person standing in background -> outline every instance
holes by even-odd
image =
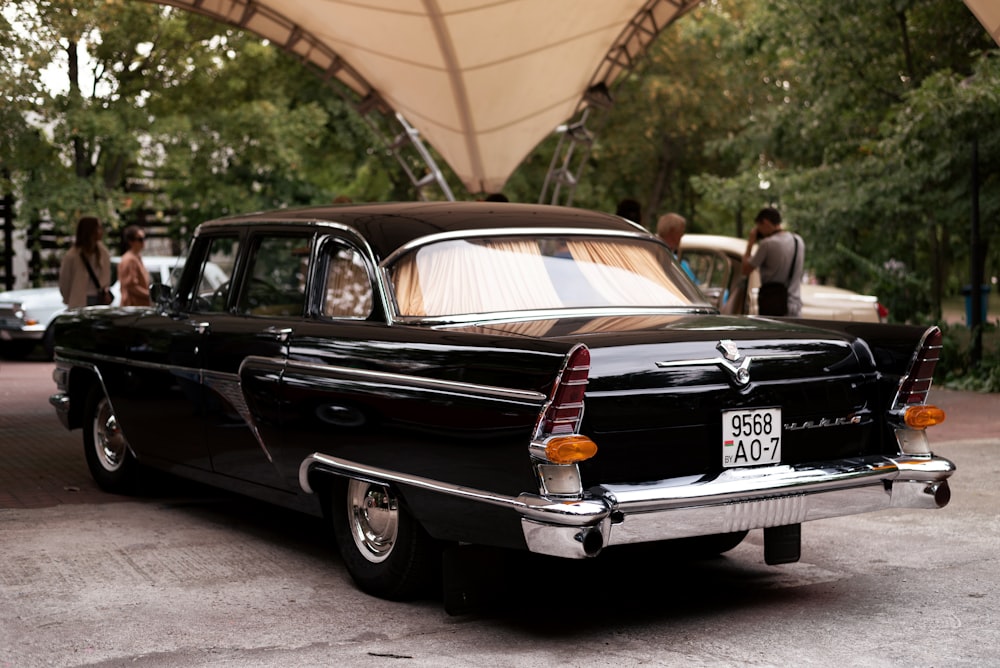
[[[141,255],[145,245],[145,233],[138,225],[129,225],[124,229],[123,236],[127,248],[121,259],[118,272],[121,291],[121,306],[151,306],[150,291],[150,277],[148,271],[142,262]]]
[[[103,235],[103,228],[98,218],[87,216],[80,218],[77,224],[74,244],[64,256],[60,265],[59,278],[59,287],[64,303],[70,308],[75,308],[103,303],[100,295],[110,287],[111,277],[110,253],[102,241]]]
[[[671,212],[663,215],[659,218],[657,225],[656,234],[668,247],[673,254],[675,258],[678,258],[681,240],[686,229],[686,219],[679,214]],[[679,263],[687,276],[696,283],[699,283],[693,271],[687,262],[680,258]]]
[[[686,229],[686,219],[678,214],[673,212],[662,215],[659,219],[657,225],[656,233],[660,238],[670,249],[676,257],[679,251],[681,239]]]
[[[804,267],[805,243],[801,237],[782,228],[782,218],[779,211],[771,207],[764,207],[755,218],[755,226],[750,232],[742,263],[742,272],[746,277],[755,269],[759,269],[761,286],[758,296],[759,315],[800,316],[802,307],[800,289]],[[764,295],[771,287],[784,285],[786,297],[777,304],[770,304]],[[779,286],[776,294],[781,294]],[[753,252],[756,243],[757,249]]]
[[[625,198],[618,203],[615,214],[640,225],[643,224],[641,212],[641,207],[638,201],[630,198]]]

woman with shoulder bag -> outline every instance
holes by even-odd
[[[62,260],[59,273],[59,286],[63,301],[68,307],[73,308],[111,303],[112,297],[109,288],[111,281],[111,266],[110,253],[102,241],[103,229],[99,219],[87,216],[80,218],[77,224],[74,244],[65,255]]]

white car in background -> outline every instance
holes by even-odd
[[[688,265],[702,290],[723,313],[757,315],[757,295],[761,282],[758,270],[753,271],[745,282],[741,270],[742,259],[747,243],[745,239],[720,235],[686,234],[681,239],[680,259]],[[884,322],[888,313],[875,296],[861,294],[833,286],[804,283],[800,287],[803,307],[801,317],[811,319],[870,322]]]
[[[11,358],[22,358],[32,352],[38,343],[46,341],[49,325],[56,316],[66,310],[58,286],[0,292],[0,356]],[[184,258],[173,256],[143,256],[143,262],[150,274],[152,284],[171,284],[183,266]],[[111,306],[118,306],[120,302],[120,286],[117,280],[117,267],[121,257],[112,257],[112,292],[114,299]],[[227,278],[220,268],[217,275],[208,276],[206,280],[222,285]],[[51,354],[51,345],[46,342],[46,352]]]

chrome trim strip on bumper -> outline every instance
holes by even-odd
[[[380,482],[403,484],[512,509],[520,513],[527,547],[532,552],[579,559],[594,554],[594,533],[598,534],[601,546],[661,540],[769,527],[875,511],[892,507],[937,508],[948,502],[947,478],[956,470],[951,461],[933,456],[867,457],[808,465],[791,465],[727,470],[715,476],[688,476],[642,484],[611,484],[594,487],[584,500],[562,501],[525,493],[514,497],[449,484],[354,463],[316,452],[301,463],[299,474],[302,490],[312,493],[308,474],[317,467],[332,473]]]
[[[573,526],[584,526],[605,518],[611,512],[602,500],[570,500],[566,501],[552,500],[533,494],[522,494],[516,497],[435,481],[424,477],[403,474],[376,467],[360,465],[344,459],[315,452],[304,460],[299,469],[299,483],[305,492],[310,493],[314,491],[309,481],[309,475],[317,466],[323,470],[340,475],[368,480],[372,482],[403,484],[470,500],[513,509],[525,516]]]

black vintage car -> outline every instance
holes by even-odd
[[[798,560],[801,522],[891,508],[940,508],[948,502],[952,463],[931,453],[926,433],[944,414],[926,402],[942,336],[936,328],[723,316],[708,303],[661,242],[629,222],[610,215],[566,208],[478,202],[357,205],[259,213],[202,224],[196,231],[181,279],[152,309],[95,307],[68,312],[56,321],[57,393],[50,399],[67,428],[82,428],[87,462],[96,481],[108,491],[129,491],[141,466],[153,467],[330,519],[345,563],[361,589],[392,599],[411,595],[425,583],[443,546],[468,543],[570,558],[594,557],[618,545],[692,539],[718,553],[737,545],[750,529],[764,528],[766,561],[778,564]],[[204,267],[221,266],[229,280],[206,288]]]

